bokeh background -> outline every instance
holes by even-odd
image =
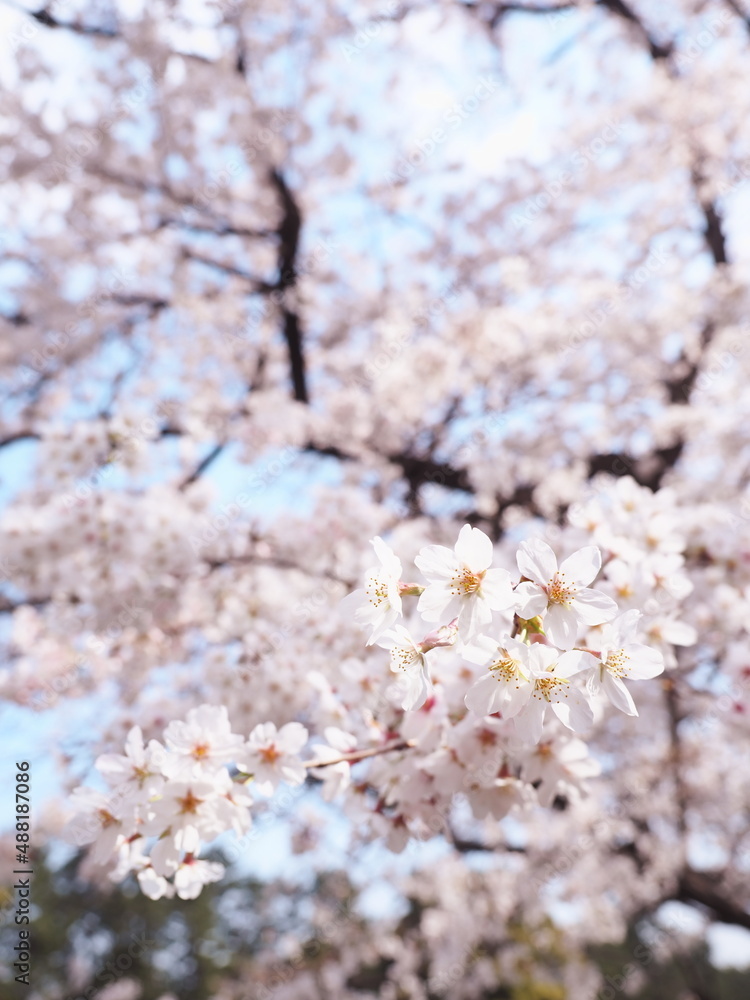
[[[0,327],[0,633],[3,760],[32,760],[35,798],[35,999],[95,995],[104,1000],[474,997],[543,1000],[631,995],[641,1000],[740,1000],[750,987],[748,804],[743,788],[748,536],[750,281],[750,7],[735,1],[647,0],[350,2],[60,0],[0,5]],[[391,531],[408,547],[451,539],[466,520],[509,545],[533,522],[553,541],[619,479],[666,499],[654,548],[670,538],[673,496],[680,507],[683,552],[698,599],[686,617],[700,632],[698,648],[678,665],[672,735],[685,729],[728,686],[731,707],[696,735],[680,762],[691,776],[684,813],[695,827],[688,877],[637,839],[689,839],[685,827],[657,827],[617,844],[617,886],[583,872],[571,895],[534,917],[502,909],[524,876],[516,858],[463,841],[424,837],[396,856],[372,835],[351,847],[359,820],[319,801],[312,780],[292,803],[261,821],[249,851],[213,846],[233,863],[229,878],[193,901],[144,899],[131,885],[114,886],[58,840],[71,787],[89,778],[96,753],[118,746],[135,721],[152,733],[202,699],[230,703],[246,727],[302,704],[296,677],[328,660],[334,642],[322,624],[314,654],[294,629],[321,621],[358,578],[370,536]],[[650,724],[602,746],[602,761],[625,760],[642,779],[641,806],[660,810],[662,747]],[[464,942],[446,966],[437,960],[458,927],[493,924],[503,932]],[[268,686],[258,662],[279,669],[283,691]],[[103,982],[97,973],[124,954],[132,961]],[[616,919],[597,910],[609,892],[619,893]],[[9,800],[13,775],[5,769],[1,793]],[[151,942],[132,956],[133,934]]]

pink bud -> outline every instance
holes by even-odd
[[[458,619],[456,618],[450,624],[441,626],[434,630],[424,637],[419,646],[420,652],[425,653],[433,648],[444,647],[448,647],[454,645],[458,636]]]

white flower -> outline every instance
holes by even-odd
[[[405,626],[397,625],[379,640],[378,645],[390,650],[391,670],[395,673],[403,672],[406,688],[401,707],[406,711],[418,709],[424,704],[432,690],[432,685],[426,663],[425,652],[421,644],[416,644]]]
[[[486,636],[478,636],[469,648],[464,649],[464,656],[468,659],[488,666],[488,672],[471,687],[465,697],[465,704],[473,712],[480,715],[490,715],[499,711],[504,718],[514,717],[523,707],[531,696],[533,688],[529,663],[529,646],[506,635],[499,643]]]
[[[356,623],[371,630],[366,644],[371,645],[388,629],[395,623],[402,613],[402,603],[400,587],[402,568],[401,562],[388,546],[381,538],[376,536],[371,542],[380,562],[380,566],[370,568],[366,574],[365,588],[356,590],[341,601],[340,606],[346,612],[354,611],[354,619]]]
[[[616,602],[601,592],[588,587],[601,569],[601,554],[596,546],[587,546],[577,551],[563,561],[559,568],[553,549],[539,538],[521,543],[517,556],[518,569],[529,582],[521,582],[516,589],[517,611],[521,618],[528,619],[544,614],[543,628],[550,641],[561,648],[568,649],[573,647],[580,625],[593,626],[610,620],[617,612]]]
[[[199,777],[207,768],[215,770],[221,765],[233,762],[244,747],[244,740],[241,735],[232,733],[226,706],[213,706],[205,704],[188,712],[186,721],[172,721],[166,729],[164,736],[168,747],[176,756],[164,764],[163,771],[168,777],[185,779],[191,776]]]
[[[175,892],[174,886],[163,876],[158,875],[152,866],[148,866],[138,872],[137,877],[142,893],[154,901],[163,897],[172,898]]]
[[[578,651],[560,653],[557,649],[535,643],[529,647],[528,662],[533,688],[529,699],[515,718],[515,726],[520,737],[532,743],[539,743],[546,713],[549,708],[567,728],[577,732],[589,728],[593,721],[593,713],[585,691],[569,679],[590,665],[592,658],[589,654]]]
[[[438,545],[424,547],[414,561],[429,583],[419,599],[418,609],[426,621],[439,621],[444,618],[458,618],[458,628],[464,638],[468,639],[482,626],[492,622],[492,612],[510,608],[514,603],[510,574],[504,569],[490,569],[493,558],[493,547],[490,538],[480,530],[467,524],[461,529],[454,550]]]
[[[198,852],[201,839],[210,840],[224,831],[225,826],[216,806],[222,796],[231,790],[232,783],[227,771],[212,775],[211,780],[183,781],[171,781],[166,784],[162,797],[151,805],[151,817],[142,825],[144,834],[162,837],[151,851],[151,860],[158,874],[168,875],[175,870],[182,854]],[[161,836],[168,831],[168,837]]]
[[[551,806],[556,795],[564,795],[572,799],[579,799],[584,791],[584,779],[596,776],[602,771],[597,761],[590,757],[587,745],[578,738],[562,733],[540,743],[523,758],[521,774],[525,781],[536,785],[540,804],[546,807]]]
[[[298,722],[287,723],[278,732],[274,723],[268,722],[257,725],[250,734],[241,758],[237,762],[237,766],[243,771],[254,776],[255,786],[261,794],[270,795],[281,781],[294,785],[302,784],[306,777],[306,770],[299,756],[300,752],[308,740],[308,730]]]
[[[593,668],[587,684],[592,693],[603,692],[617,709],[632,716],[639,715],[632,697],[623,681],[627,679],[651,679],[664,671],[664,661],[661,652],[634,641],[641,615],[637,610],[630,610],[621,615],[602,630],[603,639],[598,662]]]
[[[191,857],[185,859],[175,872],[173,881],[175,890],[178,896],[183,899],[196,899],[205,885],[218,881],[222,878],[225,872],[225,866],[219,863],[196,859]]]
[[[146,801],[159,792],[164,785],[165,779],[161,771],[167,756],[166,750],[157,740],[153,740],[145,747],[140,726],[134,726],[129,732],[126,740],[125,755],[111,754],[100,755],[95,762],[96,767],[111,785],[116,786],[123,798],[135,798]]]
[[[122,842],[136,832],[137,821],[131,810],[126,810],[123,814],[124,798],[117,792],[107,794],[88,787],[80,786],[72,792],[72,803],[78,810],[76,814],[66,825],[63,831],[63,836],[66,841],[79,847],[88,844],[94,844],[92,854],[96,863],[105,864]]]

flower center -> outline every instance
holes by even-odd
[[[556,573],[549,583],[547,589],[548,598],[549,602],[569,606],[577,593],[577,589],[575,585],[567,582],[564,573]]]
[[[417,651],[404,647],[394,647],[391,652],[392,663],[399,669],[405,671],[419,661],[420,655]]]
[[[621,678],[629,676],[629,670],[626,663],[630,658],[625,652],[623,648],[610,651],[607,655],[605,661],[605,667],[616,676]]]
[[[388,588],[387,583],[378,577],[373,577],[369,579],[366,589],[367,595],[370,603],[377,607],[388,600]]]
[[[190,788],[187,792],[183,798],[177,799],[177,802],[180,807],[180,813],[183,814],[197,812],[197,807],[204,801],[196,797]]]
[[[450,584],[450,588],[453,594],[459,596],[463,596],[475,593],[480,589],[484,573],[476,574],[464,566],[456,575],[451,578]]]
[[[281,755],[274,744],[272,744],[260,750],[260,755],[265,763],[272,764],[281,757]]]
[[[107,810],[102,808],[98,810],[99,818],[103,828],[106,828],[116,824],[118,822],[112,814]]]
[[[490,672],[494,674],[497,681],[511,682],[517,677],[517,663],[513,659],[507,658],[497,661],[489,666]]]
[[[566,678],[550,676],[549,677],[537,678],[535,684],[534,695],[538,697],[540,696],[549,702],[560,697],[562,691],[569,682]]]

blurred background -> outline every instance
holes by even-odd
[[[0,399],[0,644],[0,726],[7,759],[33,762],[36,845],[33,997],[132,1000],[401,998],[740,1000],[750,989],[750,844],[747,829],[746,631],[750,546],[749,348],[750,7],[738,0],[570,0],[376,2],[60,0],[51,4],[0,3]],[[579,868],[589,850],[573,849],[568,900],[526,912],[522,857],[464,839],[422,838],[394,856],[369,833],[357,839],[361,817],[319,802],[312,779],[292,807],[270,815],[246,852],[220,842],[213,851],[233,863],[229,877],[194,900],[145,900],[132,885],[117,886],[58,840],[68,794],[137,722],[153,736],[199,701],[228,702],[238,729],[307,710],[294,670],[329,672],[339,637],[324,610],[358,582],[370,536],[392,531],[411,555],[425,542],[451,542],[460,523],[478,524],[502,547],[540,524],[552,544],[568,530],[597,531],[619,480],[659,514],[649,545],[681,555],[694,591],[680,619],[699,629],[698,647],[675,661],[670,715],[654,701],[645,732],[614,730],[599,746],[610,795],[622,799],[617,762],[627,761],[632,829]],[[679,820],[661,783],[666,760],[685,768]],[[731,706],[700,727],[722,687],[725,668]],[[564,801],[554,822],[560,844],[572,837]],[[689,867],[674,868],[670,844],[688,844]],[[15,928],[3,925],[0,946],[11,965]]]

